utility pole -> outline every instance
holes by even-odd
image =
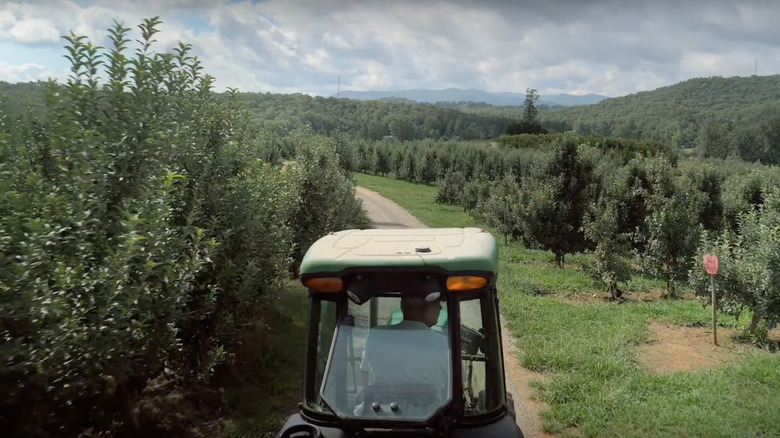
[[[338,79],[337,92],[337,98],[339,98],[340,92],[340,75],[338,75]]]
[[[757,70],[758,62],[756,59],[755,63],[754,72],[754,76],[757,76]]]

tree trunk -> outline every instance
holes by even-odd
[[[564,253],[556,250],[555,255],[555,263],[556,267],[561,268],[565,267],[564,266]]]
[[[751,334],[755,334],[756,329],[763,316],[763,312],[754,312],[749,326],[746,330],[746,332]]]
[[[613,299],[620,301],[622,300],[622,292],[618,287],[617,283],[615,280],[611,280],[610,283],[609,287],[609,291]]]

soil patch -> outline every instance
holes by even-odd
[[[587,292],[574,294],[563,297],[563,301],[580,304],[584,304],[610,302],[630,303],[635,302],[651,302],[660,301],[664,299],[662,295],[663,291],[658,289],[647,291],[632,291],[624,292],[620,301],[613,298],[610,293],[602,292],[595,292],[591,291]],[[696,299],[695,295],[691,292],[684,292],[680,295],[680,299]]]
[[[506,382],[507,391],[513,396],[516,413],[516,421],[526,438],[546,438],[554,436],[543,431],[539,413],[548,406],[534,398],[534,390],[531,386],[530,381],[547,381],[546,375],[523,368],[518,363],[518,351],[513,337],[502,323],[502,348],[504,353]]]
[[[672,323],[650,320],[647,325],[650,332],[650,342],[639,347],[639,359],[644,368],[653,373],[672,373],[680,371],[691,371],[714,368],[738,357],[740,354],[754,348],[748,345],[735,343],[731,338],[735,333],[735,329],[718,327],[717,333],[719,346],[713,345],[711,327],[682,327]]]

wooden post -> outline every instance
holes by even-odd
[[[717,337],[716,318],[716,295],[715,288],[714,275],[710,275],[710,282],[712,301],[712,327],[713,339],[714,345],[718,345]]]
[[[717,341],[716,314],[716,295],[714,278],[718,271],[718,259],[716,255],[712,254],[706,254],[702,257],[706,272],[710,275],[710,284],[712,299],[712,323],[713,339],[714,345],[718,345]]]

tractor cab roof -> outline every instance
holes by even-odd
[[[496,274],[498,269],[498,251],[496,242],[493,236],[485,230],[477,228],[428,228],[424,229],[382,229],[346,230],[329,234],[321,238],[312,245],[303,258],[300,269],[301,276],[329,274],[338,274],[355,268],[437,268],[448,272],[481,271]]]

